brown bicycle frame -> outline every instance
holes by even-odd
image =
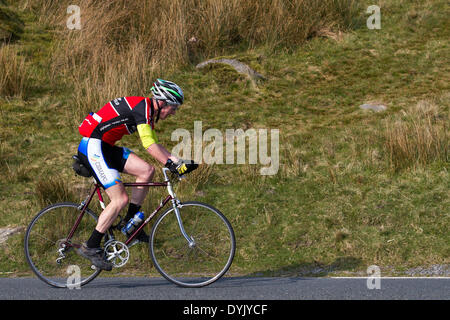
[[[86,201],[82,204],[83,206],[79,215],[67,238],[67,241],[71,239],[85,213],[87,208],[94,197],[95,193],[97,193],[100,202],[103,202],[103,198],[100,190],[101,186],[96,183],[95,187],[88,197]],[[129,237],[125,243],[127,246],[135,237],[149,222],[169,201],[173,199],[172,195],[168,195],[160,204],[139,227],[138,229],[134,231],[132,235]],[[165,182],[161,183],[156,182],[152,182],[144,183],[134,182],[136,183],[123,183],[124,187],[137,187],[141,186],[148,187],[167,187],[169,183]]]

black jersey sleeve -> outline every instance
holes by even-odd
[[[154,128],[153,117],[154,111],[153,107],[151,104],[151,100],[145,98],[133,107],[132,113],[135,119],[136,123],[136,125],[145,124],[149,124],[151,127],[153,131]]]

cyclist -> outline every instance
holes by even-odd
[[[100,215],[97,224],[90,237],[81,247],[78,251],[82,256],[90,260],[98,268],[110,271],[113,265],[104,259],[103,251],[100,247],[101,240],[120,212],[130,201],[127,214],[122,221],[123,224],[130,220],[139,210],[148,191],[148,187],[141,187],[133,188],[130,200],[121,181],[120,172],[126,173],[136,177],[136,182],[151,182],[155,172],[155,168],[140,158],[128,148],[114,145],[126,134],[138,132],[143,146],[150,155],[170,169],[173,173],[184,174],[196,169],[198,165],[175,157],[159,143],[155,133],[154,125],[159,119],[163,120],[174,114],[184,100],[184,94],[180,87],[171,81],[157,79],[151,88],[152,97],[125,97],[114,99],[103,106],[98,112],[89,114],[79,126],[79,132],[83,137],[78,148],[78,156],[83,164],[89,168],[97,182],[104,188],[110,199],[109,203]],[[136,238],[142,242],[149,242],[149,237],[142,230]]]

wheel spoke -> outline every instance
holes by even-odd
[[[69,266],[74,265],[80,268],[81,275],[80,286],[90,281],[98,275],[100,271],[91,269],[91,262],[77,254],[76,249],[76,245],[72,245],[64,251],[64,257],[60,256],[59,251],[64,243],[68,242],[66,238],[78,216],[80,215],[79,205],[72,203],[60,203],[48,207],[42,210],[33,220],[29,226],[25,236],[25,251],[27,260],[31,268],[40,279],[55,287],[66,287],[68,278],[70,274]],[[95,215],[89,211],[86,211],[81,221],[70,240],[71,243],[81,243],[87,240],[89,236],[96,224],[97,219]]]
[[[191,248],[182,234],[175,215],[172,208],[165,212],[156,222],[152,230],[151,237],[150,253],[155,266],[161,274],[169,280],[181,286],[198,287],[212,283],[223,275],[229,268],[234,257],[235,245],[234,233],[227,219],[216,209],[207,205],[195,202],[185,203],[179,209],[184,228],[187,234],[195,240],[195,245]]]
[[[36,232],[35,234],[39,237],[53,244],[56,244],[57,242],[58,241],[54,241],[47,238],[43,236],[39,233]]]

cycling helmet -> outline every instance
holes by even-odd
[[[184,99],[184,95],[182,90],[179,86],[172,82],[160,79],[157,79],[153,84],[151,88],[151,92],[153,93],[153,98],[157,100],[165,100],[168,104],[179,105],[183,104]]]

